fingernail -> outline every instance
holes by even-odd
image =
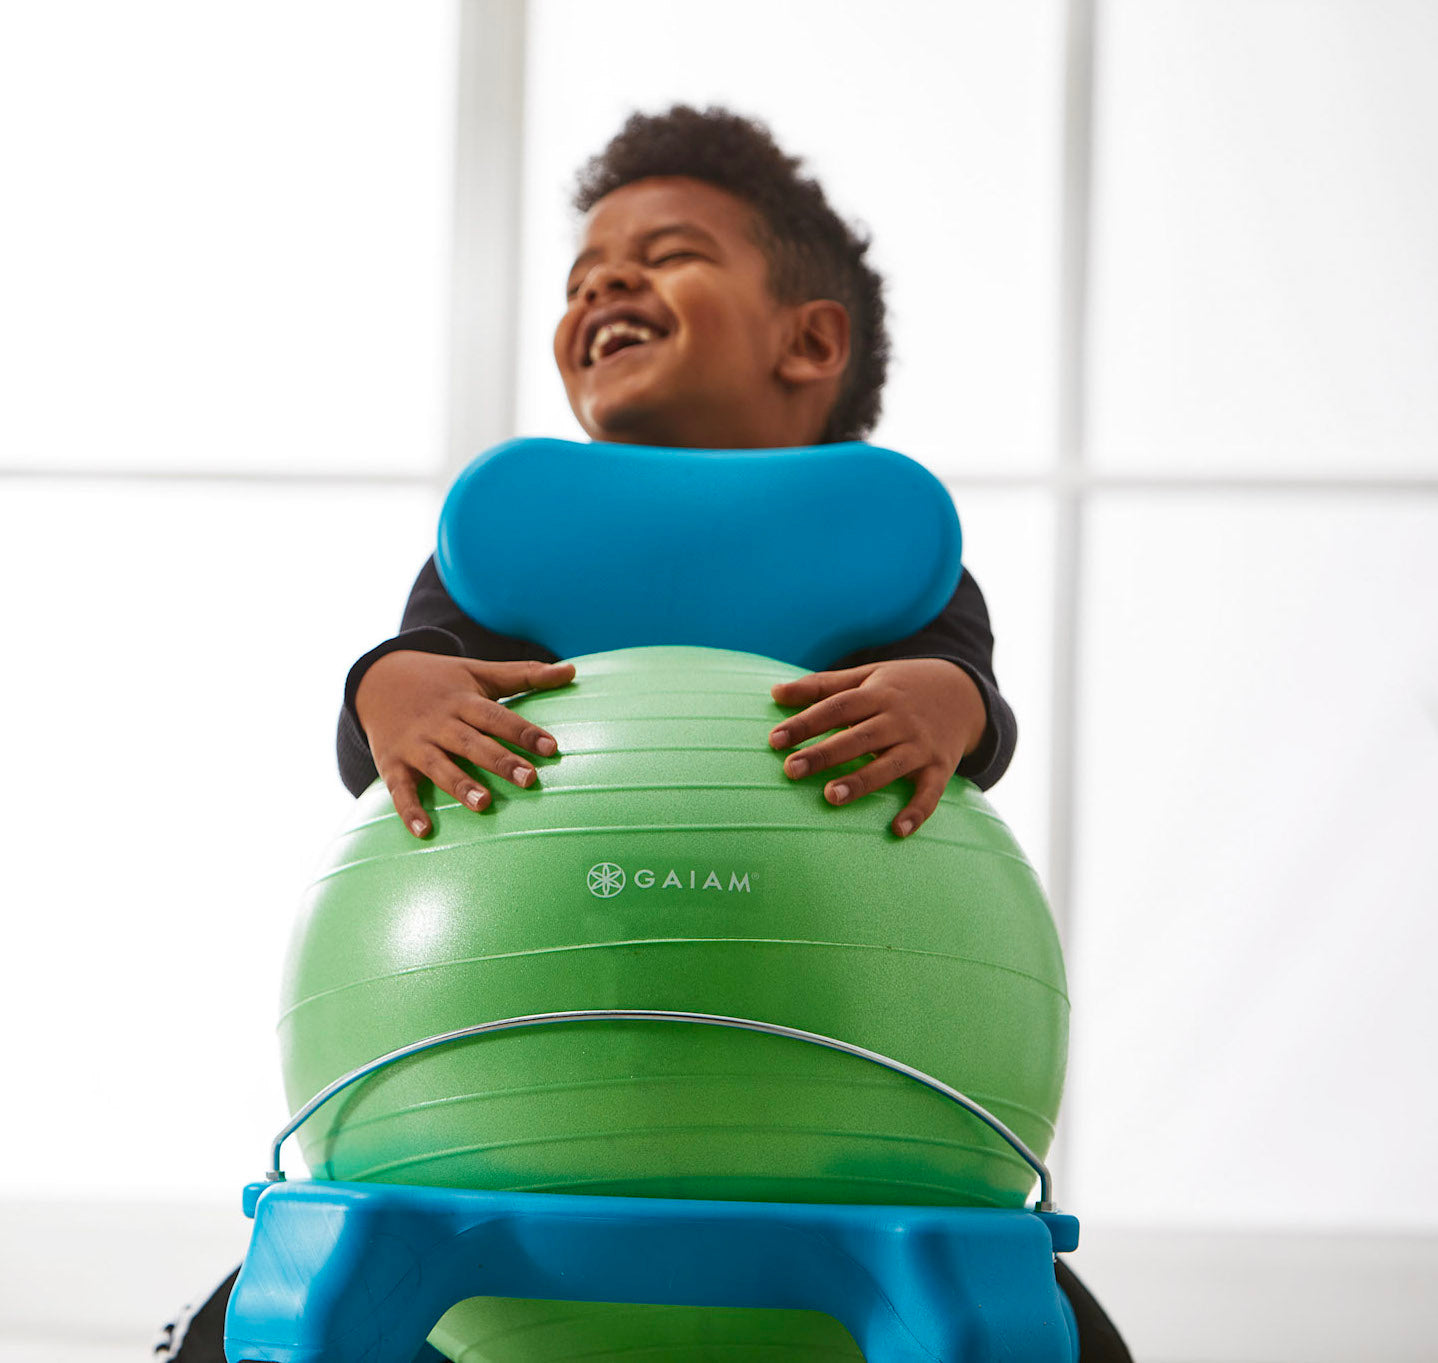
[[[795,778],[803,777],[808,772],[808,764],[803,758],[792,760],[788,765],[788,769],[791,776]]]
[[[847,785],[840,784],[833,787],[833,800],[837,803],[846,800],[849,796],[850,790]]]
[[[788,746],[790,739],[788,731],[784,729],[778,729],[771,734],[770,738],[771,744],[777,747],[783,747]]]
[[[527,787],[534,778],[535,773],[533,769],[526,767],[516,768],[514,775],[515,780],[521,787]]]
[[[466,797],[466,801],[472,808],[477,809],[480,807],[481,797],[481,793],[477,790],[471,790]]]
[[[904,819],[899,822],[898,829],[900,836],[906,836],[912,831],[913,825],[912,821],[908,819]]]
[[[423,836],[426,828],[426,824],[423,820],[416,818],[410,822],[410,827],[416,836]]]
[[[541,737],[536,744],[536,749],[543,755],[552,755],[556,750],[557,746],[554,740],[548,737]]]

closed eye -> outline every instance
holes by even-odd
[[[687,250],[680,250],[667,253],[650,262],[651,266],[661,265],[674,260],[692,259],[703,259],[704,257],[698,252]],[[568,287],[566,294],[566,299],[572,301],[577,297],[579,290],[578,284]]]

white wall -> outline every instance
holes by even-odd
[[[1065,4],[958,4],[736,3],[714,16],[652,0],[534,0],[529,12],[518,427],[574,435],[547,345],[570,249],[569,180],[632,108],[719,101],[763,118],[875,235],[874,259],[889,274],[896,361],[877,440],[917,456],[950,481],[997,628],[999,673],[1023,725],[1019,756],[994,798],[1043,868],[1062,817],[1077,837],[1067,924],[1074,1032],[1058,1191],[1086,1224],[1079,1262],[1145,1359],[1429,1358],[1435,1321],[1418,1288],[1437,1260],[1438,1227],[1413,1160],[1438,1137],[1430,1017],[1438,664],[1431,600],[1438,581],[1438,86],[1438,8],[1399,0],[1107,0],[1097,6],[1087,322],[1079,354],[1065,349],[1060,294]],[[227,1210],[283,1116],[272,1035],[278,961],[300,886],[346,806],[330,755],[338,687],[350,659],[389,631],[432,534],[443,463],[455,8],[305,3],[227,13],[153,1],[0,17],[0,94],[7,193],[0,356],[15,382],[0,415],[0,551],[13,662],[1,677],[10,779],[0,793],[12,951],[0,1012],[12,1050],[0,1185],[6,1282],[56,1283],[65,1245],[100,1246],[92,1314],[61,1325],[36,1286],[4,1297],[0,1335],[134,1338],[152,1291],[175,1303],[204,1283],[155,1283],[126,1230],[148,1225],[205,1279],[229,1252]],[[1077,467],[1061,468],[1059,393],[1074,371],[1085,376]],[[1054,577],[1077,573],[1077,652],[1067,655]],[[1072,743],[1075,797],[1050,809],[1053,760]],[[1071,735],[1049,704],[1054,668],[1077,688]],[[1076,498],[1077,545],[1056,532]]]
[[[286,1117],[274,1033],[281,956],[306,878],[351,803],[334,774],[334,723],[348,663],[395,627],[410,580],[432,546],[443,456],[454,103],[455,7],[273,2],[236,10],[151,0],[126,6],[5,7],[0,17],[0,175],[5,201],[0,257],[0,565],[5,623],[0,693],[6,772],[0,803],[7,952],[0,1021],[6,1051],[0,1134],[0,1346],[51,1357],[63,1341],[147,1345],[152,1331],[244,1244],[238,1188],[264,1171],[270,1137]]]
[[[1100,481],[1087,509],[1084,573],[1079,872],[1071,956],[1076,1012],[1071,1131],[1075,1195],[1128,1221],[1434,1232],[1438,1217],[1411,1189],[1411,1152],[1438,1146],[1438,1105],[1427,1082],[1435,1036],[1427,968],[1434,946],[1438,648],[1431,602],[1438,574],[1438,96],[1430,78],[1438,48],[1438,9],[1427,3],[1103,4],[1098,38],[1088,456]]]

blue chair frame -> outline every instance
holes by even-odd
[[[1076,1363],[1077,1324],[1053,1276],[1053,1256],[1078,1247],[1078,1221],[1055,1209],[1049,1171],[1015,1134],[982,1106],[931,1076],[851,1043],[756,1020],[646,1010],[594,1010],[497,1020],[414,1042],[349,1072],[314,1096],[275,1137],[267,1183],[247,1186],[243,1207],[256,1222],[250,1249],[229,1303],[225,1348],[230,1363],[418,1362],[435,1356],[425,1339],[447,1308],[471,1296],[487,1296],[699,1306],[762,1307],[824,1311],[846,1326],[869,1363],[997,1363],[1001,1360]],[[326,1102],[392,1063],[454,1041],[521,1027],[620,1019],[741,1027],[840,1050],[907,1075],[948,1098],[1003,1137],[1037,1173],[1041,1199],[1028,1210],[737,1202],[520,1193],[315,1181],[287,1182],[280,1165],[282,1143]]]

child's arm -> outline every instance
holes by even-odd
[[[770,743],[780,750],[840,727],[844,730],[787,759],[784,771],[795,778],[872,753],[876,760],[825,789],[833,803],[847,803],[904,776],[915,784],[914,797],[890,825],[899,836],[905,836],[931,815],[950,776],[958,772],[986,790],[998,780],[1010,762],[1018,733],[1013,713],[999,692],[992,665],[993,641],[982,593],[967,570],[941,616],[914,635],[891,644],[846,655],[829,670],[774,687],[772,694],[779,704],[810,707],[774,728]],[[836,799],[841,784],[847,792]]]
[[[430,822],[418,798],[418,782],[425,778],[472,808],[484,808],[490,793],[452,760],[460,756],[521,786],[533,779],[532,769],[494,739],[500,738],[543,756],[555,752],[553,737],[497,703],[504,696],[567,684],[575,669],[533,642],[494,633],[464,614],[445,590],[431,557],[420,572],[405,609],[400,634],[366,653],[349,671],[336,739],[341,778],[352,794],[358,795],[381,774],[405,826],[418,837],[429,832]]]

